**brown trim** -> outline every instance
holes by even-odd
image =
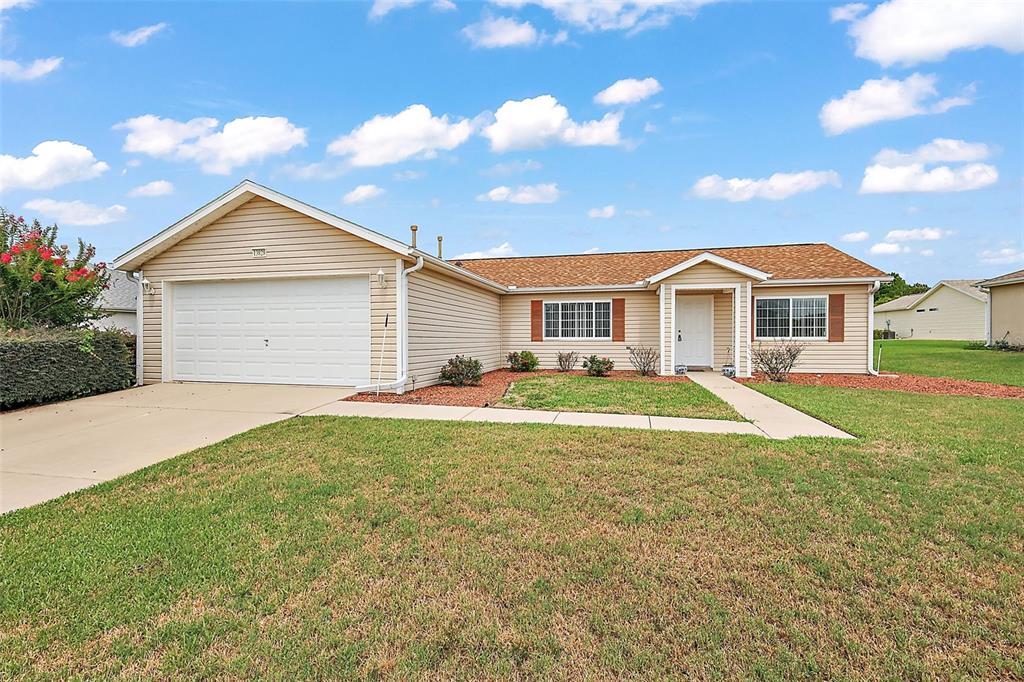
[[[843,342],[845,330],[845,294],[828,294],[828,342]],[[873,333],[870,329],[868,333]]]
[[[611,302],[611,310],[612,342],[621,342],[625,341],[625,298],[613,298]]]
[[[531,319],[531,341],[536,342],[543,341],[544,332],[543,319],[543,301],[535,299],[530,301]]]

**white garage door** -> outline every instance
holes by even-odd
[[[172,287],[172,375],[174,380],[261,383],[339,385],[348,386],[368,384],[370,375],[370,313],[368,276],[343,278],[175,283]]]

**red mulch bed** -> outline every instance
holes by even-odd
[[[983,382],[912,375],[890,375],[884,374],[879,376],[840,374],[801,374],[794,373],[789,376],[790,383],[851,388],[863,388],[931,394],[1009,398],[1024,399],[1024,387],[1009,386]],[[767,383],[767,378],[762,375],[757,375],[751,379],[736,379],[742,383]]]
[[[504,369],[485,373],[479,386],[456,387],[445,385],[436,385],[407,392],[401,395],[390,393],[364,393],[353,395],[345,400],[361,402],[407,403],[476,407],[493,405],[505,395],[511,383],[520,378],[542,375],[560,374],[553,370],[542,370],[526,373],[519,373]],[[663,376],[642,377],[632,371],[614,371],[606,378],[610,380],[638,380],[668,382],[690,381],[685,377]],[[562,374],[585,375],[584,371],[574,371]]]

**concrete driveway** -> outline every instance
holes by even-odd
[[[35,504],[105,481],[250,429],[322,407],[355,393],[350,388],[268,385],[167,383],[154,385],[0,414],[0,513]]]

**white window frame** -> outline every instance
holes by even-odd
[[[754,321],[754,340],[761,341],[784,341],[788,340],[807,341],[826,341],[828,337],[829,315],[829,294],[818,294],[816,295],[782,296],[754,296],[751,313]],[[792,336],[792,301],[798,299],[821,299],[825,299],[825,323],[824,336]],[[757,335],[757,322],[756,313],[758,300],[790,300],[789,317],[789,336],[762,337]]]
[[[593,341],[610,342],[614,334],[614,315],[612,299],[567,299],[565,300],[542,300],[542,316],[543,338],[545,340],[574,342],[572,341]],[[547,331],[547,306],[550,304],[559,304],[559,325],[558,323],[559,333],[561,330],[561,305],[566,304],[580,304],[582,303],[590,303],[594,304],[603,303],[607,303],[609,307],[609,333],[607,337],[601,337],[591,336],[585,337],[577,336],[573,337],[555,336],[548,336]]]

